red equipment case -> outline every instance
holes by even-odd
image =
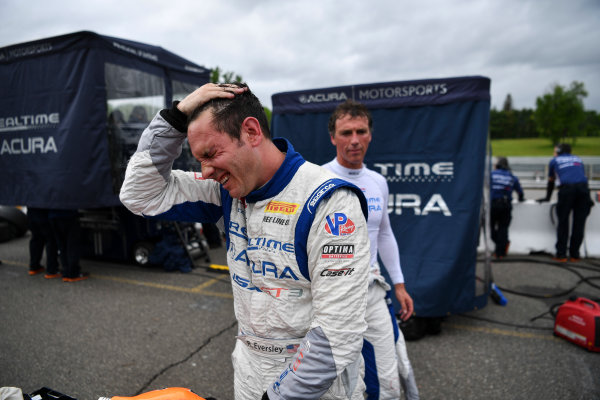
[[[590,351],[600,352],[600,304],[586,298],[579,297],[567,300],[564,304],[559,307],[555,320],[554,331],[555,335],[562,337]]]

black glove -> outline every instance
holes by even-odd
[[[518,199],[519,202],[521,202],[525,201],[525,199],[523,195],[520,195]]]
[[[175,129],[182,133],[187,133],[187,128],[188,124],[187,120],[187,116],[177,108],[178,101],[173,101],[171,109],[164,109],[160,111],[160,115]]]
[[[547,186],[546,190],[547,189],[546,197],[542,199],[541,199],[536,200],[540,203],[547,201],[550,201],[553,190],[554,190],[555,184],[554,180],[548,180]]]
[[[269,398],[267,392],[265,392],[262,397],[261,400],[269,400]]]

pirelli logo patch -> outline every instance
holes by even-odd
[[[335,245],[323,245],[322,251],[321,258],[334,259],[348,259],[354,257],[354,244],[337,244]]]
[[[264,212],[284,214],[287,215],[292,215],[296,213],[300,204],[276,201],[272,201],[268,203],[268,204]]]

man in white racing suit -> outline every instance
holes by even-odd
[[[129,162],[120,196],[122,202],[135,214],[176,220],[218,223],[224,229],[238,331],[238,339],[232,357],[234,368],[235,399],[363,399],[364,388],[361,352],[363,332],[366,328],[365,316],[369,255],[365,199],[359,189],[320,167],[305,161],[285,139],[271,140],[267,120],[260,102],[245,85],[224,85],[206,84],[170,108],[159,112],[143,133],[136,152]],[[186,131],[192,154],[202,163],[202,174],[172,170],[173,160],[180,154]]]
[[[418,399],[419,395],[411,365],[407,353],[403,335],[398,326],[392,304],[388,294],[390,287],[381,273],[377,259],[379,255],[394,286],[394,293],[401,306],[400,315],[403,320],[409,319],[413,312],[413,302],[405,287],[400,262],[398,245],[392,231],[387,209],[389,189],[385,177],[365,167],[363,161],[372,137],[372,118],[367,108],[362,104],[349,100],[339,105],[331,115],[328,127],[332,144],[336,147],[336,158],[323,166],[339,176],[359,187],[366,196],[369,210],[368,227],[370,242],[370,265],[369,290],[366,316],[368,327],[364,337],[364,346],[362,352],[365,364],[365,380],[367,388],[368,399],[399,399],[402,385],[406,399]]]

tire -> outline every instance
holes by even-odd
[[[6,221],[0,220],[0,243],[4,242],[9,241],[17,237],[16,233],[16,229],[10,223]]]
[[[10,231],[14,238],[24,236],[28,229],[27,222],[27,218],[26,214],[16,207],[6,206],[0,206],[0,221],[4,221],[9,223],[10,227]]]
[[[133,252],[133,258],[136,264],[142,266],[148,266],[150,263],[149,258],[150,260],[150,255],[154,247],[152,243],[146,242],[139,242],[134,245]]]

